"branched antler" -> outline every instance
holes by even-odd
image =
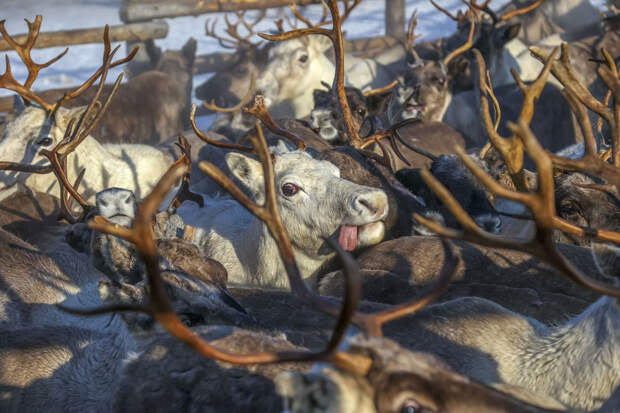
[[[564,95],[577,118],[584,136],[585,153],[581,159],[568,159],[552,155],[552,159],[556,168],[572,171],[580,171],[597,176],[615,185],[620,185],[620,80],[613,60],[607,51],[603,52],[607,65],[603,65],[598,68],[598,74],[614,96],[614,106],[611,108],[595,99],[584,85],[579,80],[570,62],[567,43],[563,43],[561,57],[557,60],[549,58],[540,48],[530,47],[531,54],[538,59],[547,59],[552,62],[551,71],[565,88]],[[611,164],[599,157],[594,136],[592,130],[592,126],[582,105],[601,116],[609,125],[612,133]]]
[[[266,11],[262,10],[254,21],[250,22],[246,21],[244,17],[246,10],[233,12],[236,16],[237,20],[234,24],[228,19],[228,13],[224,17],[227,28],[226,26],[225,32],[232,38],[226,38],[221,36],[216,33],[215,27],[217,23],[216,19],[211,22],[208,18],[205,24],[206,35],[217,40],[220,45],[225,48],[230,48],[237,49],[245,47],[259,47],[263,41],[253,42],[250,39],[255,35],[254,28],[266,15]],[[240,24],[246,29],[247,33],[245,36],[239,33],[239,26]]]
[[[34,62],[30,54],[38,36],[43,16],[37,15],[33,24],[25,19],[29,30],[26,41],[21,44],[15,41],[7,32],[4,26],[4,20],[0,22],[0,32],[4,38],[18,54],[28,69],[29,74],[24,84],[19,84],[12,75],[8,56],[5,56],[6,65],[5,72],[0,78],[0,87],[16,92],[27,101],[25,102],[34,101],[47,111],[49,116],[53,116],[56,110],[68,101],[75,98],[93,85],[102,74],[104,70],[103,65],[88,79],[80,86],[70,93],[65,93],[59,100],[52,104],[46,102],[32,91],[31,87],[37,77],[40,70],[49,66],[57,61],[66,54],[68,48],[56,57],[43,64],[38,64]],[[104,56],[103,61],[107,62],[108,56],[113,55],[120,45],[111,52],[110,48],[109,31],[109,26],[106,25],[104,31]],[[138,47],[135,47],[129,55],[125,58],[115,62],[108,62],[108,69],[130,61],[138,51]]]
[[[299,150],[305,150],[306,146],[304,141],[293,133],[278,126],[269,113],[264,103],[264,95],[257,95],[252,106],[244,109],[245,112],[254,116],[258,119],[272,132],[289,140],[293,143],[296,144]]]
[[[515,192],[504,187],[487,174],[470,159],[461,148],[457,148],[457,153],[469,170],[495,195],[526,205],[532,213],[536,226],[536,233],[531,240],[516,239],[490,234],[480,229],[467,213],[452,196],[444,186],[426,171],[422,171],[422,178],[461,224],[462,230],[449,229],[434,221],[426,219],[416,214],[415,219],[433,231],[445,237],[462,240],[490,247],[512,249],[528,253],[553,266],[577,283],[597,293],[620,297],[620,287],[606,284],[583,274],[560,254],[553,240],[553,236],[555,212],[553,166],[550,158],[530,130],[525,119],[520,119],[518,125],[508,124],[513,133],[521,139],[528,155],[533,159],[538,171],[538,188],[536,192]]]
[[[118,48],[110,51],[109,44],[109,38],[106,30],[104,37],[105,47],[102,67],[97,71],[101,74],[93,79],[100,79],[97,91],[76,122],[75,119],[71,119],[60,142],[51,150],[42,150],[41,154],[49,160],[50,166],[41,166],[7,162],[0,162],[0,170],[9,170],[41,174],[54,173],[60,183],[61,217],[72,223],[82,220],[89,211],[91,207],[77,191],[84,174],[85,170],[81,171],[73,185],[68,181],[66,164],[68,155],[74,151],[77,147],[92,131],[103,117],[113,97],[119,88],[123,75],[119,75],[104,103],[100,104],[99,99],[103,90],[108,71],[114,64],[112,60]],[[71,198],[77,201],[83,209],[82,213],[77,216],[73,215]]]
[[[484,126],[487,133],[492,144],[500,153],[504,159],[509,172],[516,188],[520,190],[527,190],[527,185],[523,169],[523,142],[514,135],[508,138],[500,136],[496,129],[495,125],[491,118],[487,96],[493,96],[491,83],[487,83],[486,72],[486,65],[482,56],[479,51],[474,49],[478,67],[478,76],[481,94],[481,113]],[[532,119],[534,111],[534,105],[536,101],[540,96],[545,85],[554,60],[558,52],[557,47],[545,61],[545,65],[536,80],[529,86],[525,85],[518,75],[514,70],[511,72],[518,86],[524,94],[523,103],[518,119],[524,121],[529,125]]]
[[[394,81],[387,85],[383,87],[375,89],[368,90],[362,93],[366,97],[367,97],[376,95],[384,93],[393,89],[394,87],[398,85],[398,80],[394,80]]]
[[[85,315],[93,315],[116,311],[138,311],[150,314],[172,335],[185,343],[205,357],[238,365],[259,364],[293,361],[314,361],[323,360],[355,372],[364,373],[370,365],[370,360],[338,351],[338,345],[345,333],[347,326],[359,303],[361,292],[357,265],[353,258],[345,253],[335,241],[331,243],[339,255],[343,263],[347,277],[347,287],[342,307],[338,312],[339,316],[331,338],[325,349],[317,352],[300,351],[275,353],[271,352],[260,352],[249,354],[236,354],[216,348],[205,341],[184,325],[172,309],[160,275],[159,257],[154,239],[152,220],[161,202],[172,187],[187,172],[188,166],[177,162],[163,176],[153,190],[141,204],[133,228],[129,229],[113,225],[100,217],[96,217],[89,225],[93,229],[121,237],[135,244],[137,250],[145,264],[150,291],[150,303],[139,306],[111,306],[86,310],[62,308],[73,313]],[[264,169],[264,177],[267,199],[265,206],[259,206],[252,202],[213,165],[206,162],[200,163],[200,168],[217,181],[254,214],[266,223],[276,241],[287,272],[301,280],[290,242],[281,222],[277,209],[273,168],[267,146],[259,124],[257,124],[258,137],[251,138]]]

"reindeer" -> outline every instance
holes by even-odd
[[[294,228],[296,256],[303,272],[303,277],[312,283],[321,268],[333,255],[325,251],[324,238],[336,236],[344,247],[349,250],[377,243],[383,238],[385,229],[383,221],[388,213],[388,201],[385,193],[380,190],[355,184],[340,177],[340,170],[330,162],[316,160],[306,153],[298,151],[274,152],[276,178],[278,187],[277,201],[287,227]],[[197,227],[194,240],[207,256],[221,262],[231,274],[231,281],[283,288],[288,287],[282,264],[274,256],[275,250],[274,241],[264,224],[249,215],[233,201],[222,199],[205,199],[205,208],[196,208],[190,204],[183,205],[177,210],[187,224]],[[239,152],[231,152],[226,155],[226,163],[230,171],[259,203],[265,200],[262,169],[259,162]],[[317,208],[325,213],[317,214]]]
[[[189,110],[191,103],[192,82],[196,47],[196,40],[191,37],[180,50],[169,50],[162,52],[151,40],[146,42],[146,49],[153,65],[153,69],[131,77],[128,82],[121,84],[115,97],[108,109],[107,114],[91,133],[101,143],[128,144],[155,144],[164,142],[181,130],[189,128]],[[95,88],[90,88],[67,104],[71,108],[87,105],[95,94]],[[41,98],[45,100],[56,100],[62,97],[62,93],[58,91],[40,92]]]
[[[3,36],[19,54],[29,69],[29,76],[23,85],[13,79],[8,63],[5,72],[0,79],[0,86],[18,93],[29,102],[28,107],[21,105],[14,110],[16,118],[6,125],[0,148],[7,162],[2,162],[2,169],[15,169],[16,163],[21,165],[16,171],[33,169],[48,172],[52,168],[39,166],[44,157],[42,153],[60,144],[64,132],[68,129],[72,119],[89,113],[85,123],[80,122],[80,135],[70,147],[76,152],[69,162],[68,175],[71,180],[77,177],[81,168],[87,167],[83,178],[84,197],[89,200],[99,191],[109,186],[121,187],[133,190],[139,198],[151,188],[172,160],[170,153],[149,146],[137,145],[102,145],[89,135],[105,111],[106,103],[96,115],[93,109],[101,92],[107,68],[123,63],[132,57],[137,49],[125,59],[115,62],[110,61],[114,53],[110,53],[108,30],[104,33],[105,48],[103,65],[91,78],[73,92],[65,94],[61,99],[53,104],[48,103],[29,89],[41,69],[48,66],[61,57],[64,53],[44,64],[36,64],[29,55],[37,38],[42,18],[38,15],[34,23],[29,23],[29,37],[25,44],[17,44],[7,33],[3,26],[0,27]],[[51,175],[40,172],[32,175],[3,171],[1,177],[0,198],[5,198],[12,193],[21,185],[39,192],[56,194],[58,190]],[[89,106],[70,109],[62,107],[65,102],[77,96],[94,83],[101,76],[100,85]],[[113,90],[117,89],[121,79],[119,77]]]

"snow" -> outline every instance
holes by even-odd
[[[37,13],[43,15],[42,32],[122,24],[119,15],[121,0],[2,0],[0,19],[5,19],[8,32],[12,34],[24,33],[26,28],[24,17],[32,21]],[[40,90],[78,85],[89,77],[100,64],[103,48],[102,44],[70,46],[68,54],[49,68],[42,70],[34,86],[34,90]],[[224,25],[222,13],[209,14],[168,19],[169,33],[165,39],[156,40],[156,44],[165,49],[180,49],[190,36],[197,39],[197,54],[203,54],[229,50],[221,47],[216,40],[205,36],[205,20],[218,19],[220,28]],[[342,27],[348,38],[372,37],[384,34],[384,14],[385,0],[363,0]],[[442,37],[454,31],[455,23],[434,8],[428,0],[406,0],[406,12],[408,17],[416,8],[420,17],[416,32],[428,39]],[[256,26],[256,31],[269,31],[275,28],[273,21],[291,13],[285,8],[268,10],[266,17]],[[15,52],[8,52],[13,74],[17,80],[22,81],[28,73]],[[42,62],[50,59],[63,51],[61,47],[34,50],[33,55],[35,61]],[[303,15],[315,21],[321,17],[322,8],[319,4],[300,8]],[[464,7],[461,0],[440,0],[440,4],[453,13]],[[194,76],[194,87],[199,85],[211,75],[203,74]],[[112,82],[122,71],[122,67],[111,69],[108,79]],[[210,124],[212,116],[197,120],[202,128]],[[591,0],[596,7],[603,8],[605,0]],[[126,44],[122,43],[117,56],[125,56]],[[247,11],[247,18],[252,20],[260,11]],[[497,0],[492,3],[496,9],[509,0]],[[0,89],[0,96],[12,94],[7,90]],[[0,68],[4,73],[4,63],[0,63]]]

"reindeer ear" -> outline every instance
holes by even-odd
[[[155,44],[153,39],[147,39],[144,43],[146,52],[152,65],[155,66],[157,65],[161,57],[162,53],[161,49],[157,46]]]
[[[384,93],[370,96],[366,97],[367,105],[369,114],[380,115],[384,114],[387,110],[389,103],[393,96],[392,90]]]
[[[313,93],[314,107],[318,107],[327,106],[331,100],[331,96],[332,96],[330,92],[320,89],[315,89]]]
[[[260,202],[262,198],[263,178],[263,172],[261,163],[256,160],[237,152],[232,152],[226,155],[226,163],[232,174],[248,188],[255,197],[258,202]]]
[[[182,54],[187,61],[193,64],[193,60],[194,61],[197,48],[197,40],[192,37],[191,36],[182,48]]]
[[[517,37],[520,31],[521,27],[521,23],[516,23],[507,27],[504,32],[504,38],[506,43]]]

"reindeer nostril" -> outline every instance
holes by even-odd
[[[372,206],[366,199],[358,199],[358,202],[374,215],[377,213],[377,209]]]

